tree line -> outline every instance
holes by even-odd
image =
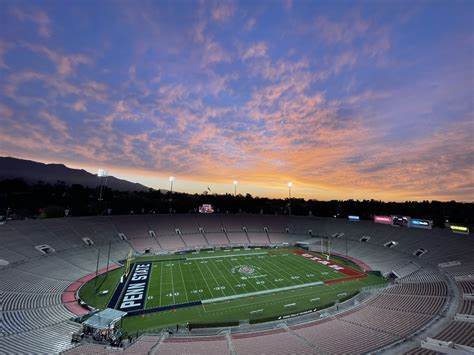
[[[474,203],[462,203],[454,201],[422,201],[388,202],[376,200],[339,200],[323,201],[312,199],[291,198],[291,200],[278,198],[255,197],[249,194],[235,196],[231,194],[193,194],[164,191],[151,189],[147,191],[116,191],[104,186],[102,194],[103,201],[99,201],[99,188],[90,188],[75,184],[70,186],[61,181],[51,184],[40,182],[30,184],[20,179],[0,180],[0,216],[19,219],[28,218],[49,218],[69,216],[84,216],[109,214],[116,215],[131,214],[198,213],[198,208],[203,204],[211,204],[217,213],[285,214],[345,218],[349,215],[356,215],[363,219],[371,219],[375,215],[402,215],[433,220],[436,226],[443,226],[446,220],[452,223],[462,223],[470,226],[474,225]]]

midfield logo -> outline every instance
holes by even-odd
[[[231,270],[232,273],[239,273],[241,274],[240,278],[241,280],[254,279],[263,278],[267,276],[266,274],[261,274],[260,272],[260,268],[255,266],[247,265],[237,265],[239,266],[234,266]]]
[[[254,266],[246,265],[237,265],[239,266],[234,266],[231,270],[232,273],[236,273],[237,272],[242,274],[249,275],[253,274],[258,271],[259,268]]]
[[[241,267],[237,270],[241,273],[247,274],[251,274],[255,272],[255,269],[249,266],[243,266]]]

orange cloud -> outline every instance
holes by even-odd
[[[45,56],[53,62],[54,62],[57,68],[57,72],[61,75],[65,75],[64,76],[72,74],[75,68],[79,65],[88,65],[92,64],[92,60],[84,55],[82,54],[75,54],[69,55],[61,54],[48,48],[48,47],[41,45],[36,45],[25,43],[22,45],[27,48],[36,53],[41,54]]]
[[[245,61],[249,59],[254,58],[265,57],[267,53],[267,45],[263,42],[259,42],[252,45],[248,48],[246,50],[243,54],[242,56],[242,60]]]

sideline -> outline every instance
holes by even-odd
[[[228,296],[209,299],[201,300],[202,304],[205,304],[217,302],[242,298],[247,297],[260,295],[290,290],[308,287],[322,285],[325,283],[321,281],[317,281],[319,282],[315,282],[297,285],[279,288],[265,290],[253,292],[234,295]]]
[[[196,257],[186,258],[186,260],[196,260],[209,259],[222,258],[235,257],[253,255],[257,255],[268,254],[268,252],[259,252],[257,253],[248,253],[236,254],[228,255],[212,256],[200,257]]]

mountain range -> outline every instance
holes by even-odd
[[[54,184],[59,181],[63,181],[67,185],[79,184],[88,187],[93,188],[100,185],[100,178],[96,175],[88,172],[82,169],[73,169],[61,164],[48,164],[27,160],[10,157],[0,157],[0,179],[10,179],[19,178],[28,183],[35,183],[39,181]],[[108,176],[106,186],[114,190],[127,191],[148,191],[148,187],[138,183],[134,183],[126,180],[116,178],[112,176]]]

